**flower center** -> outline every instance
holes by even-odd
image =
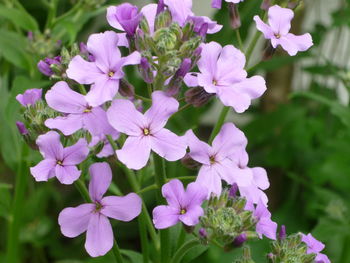
[[[110,71],[109,70],[108,75],[109,77],[113,77],[115,73],[116,72]]]
[[[150,135],[150,130],[148,128],[144,128],[143,130],[143,134],[146,136]]]
[[[210,156],[210,164],[212,164],[216,163],[216,161],[215,156]]]
[[[217,80],[213,79],[212,83],[215,87],[217,84]]]
[[[62,166],[63,162],[59,160],[56,162],[57,164]]]
[[[279,33],[275,33],[277,34],[274,34],[277,39],[281,38],[281,35]]]
[[[87,113],[91,112],[92,108],[91,106],[87,106],[87,107],[84,111],[84,113]]]
[[[180,214],[182,215],[186,213],[186,209],[181,209]]]
[[[100,212],[100,211],[103,207],[99,202],[95,202],[95,212]]]

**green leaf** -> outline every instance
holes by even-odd
[[[132,263],[136,263],[143,262],[143,258],[142,254],[139,253],[131,250],[121,250],[121,253],[127,257],[130,261]]]
[[[38,31],[39,29],[38,25],[36,21],[30,14],[23,10],[5,7],[4,5],[0,5],[0,17],[3,17],[7,19],[12,23],[17,26],[27,31]]]

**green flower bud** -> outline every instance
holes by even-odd
[[[169,11],[167,10],[166,10],[162,12],[156,17],[155,24],[155,30],[157,31],[159,29],[163,28],[167,28],[171,25],[172,21],[172,17]]]

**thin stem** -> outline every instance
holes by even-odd
[[[173,179],[177,179],[181,181],[192,181],[196,179],[198,177],[196,176],[179,176],[181,177],[168,178],[167,181],[168,182]]]
[[[218,120],[214,127],[209,139],[209,144],[211,144],[215,137],[219,132],[224,122],[229,111],[229,107],[225,106],[224,106],[221,112]]]
[[[147,83],[148,94],[150,98],[151,98],[151,97],[153,90],[152,85],[149,83]]]
[[[187,109],[188,108],[192,106],[193,105],[188,103],[186,104],[180,108],[177,112],[177,113]]]
[[[244,49],[242,40],[239,29],[238,27],[237,29],[235,29],[236,36],[239,46],[240,50],[242,50],[243,52]]]
[[[186,255],[188,251],[195,247],[195,246],[200,245],[200,243],[197,239],[194,239],[190,240],[184,244],[178,249],[174,255],[173,259],[172,259],[171,263],[180,263],[180,262],[184,255]]]
[[[83,180],[81,178],[77,180],[74,184],[75,186],[78,190],[86,202],[87,202],[91,203],[92,201],[89,194],[88,189],[87,189],[85,184]]]
[[[12,212],[9,221],[7,244],[7,251],[5,263],[6,262],[16,263],[19,262],[19,258],[21,253],[19,247],[19,236],[21,229],[22,220],[24,205],[26,186],[27,188],[28,168],[26,158],[28,154],[28,146],[23,142],[20,161],[18,165],[16,175],[16,179],[14,193],[14,199],[12,205]]]
[[[248,47],[245,56],[246,54],[246,65],[248,66],[251,56],[256,45],[259,39],[261,34],[260,31],[257,31],[254,36]]]
[[[123,259],[121,255],[121,252],[117,243],[115,239],[114,240],[114,245],[112,249],[114,255],[117,263],[123,263]]]
[[[137,99],[139,99],[145,102],[149,102],[148,103],[152,102],[152,100],[148,98],[144,97],[140,95],[134,94],[134,97]]]
[[[149,262],[148,257],[149,259],[148,246],[148,242],[146,224],[145,212],[144,209],[138,219],[139,226],[140,232],[141,244],[143,259],[143,263],[147,263]]]
[[[152,184],[152,185],[145,187],[137,192],[137,194],[142,194],[152,190],[155,190],[159,187],[155,184]]]

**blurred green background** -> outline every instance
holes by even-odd
[[[249,141],[250,166],[262,166],[268,170],[271,186],[268,192],[273,219],[279,224],[286,224],[288,233],[309,232],[326,244],[325,252],[334,263],[350,263],[350,109],[348,104],[350,87],[350,0],[305,0],[303,5],[297,10],[292,32],[299,33],[311,32],[315,46],[309,51],[290,58],[285,52],[277,51],[272,59],[258,64],[266,42],[260,38],[250,66],[256,65],[250,74],[260,74],[266,77],[268,89],[263,98],[241,116],[230,114],[230,120],[235,122],[245,133]],[[20,240],[12,240],[11,246],[18,248],[18,262],[39,263],[63,263],[112,262],[109,254],[101,258],[91,260],[83,249],[84,235],[74,239],[62,237],[57,222],[58,213],[65,207],[78,205],[83,201],[74,187],[60,185],[54,180],[47,183],[36,183],[30,175],[28,167],[41,160],[38,153],[26,147],[15,126],[15,120],[21,120],[20,105],[14,100],[17,94],[31,88],[49,88],[54,82],[41,75],[36,66],[37,62],[44,57],[57,55],[62,47],[69,47],[74,43],[85,42],[89,34],[111,29],[105,19],[105,7],[122,1],[86,0],[0,0],[0,206],[0,262],[13,263],[5,261],[9,233],[18,234]],[[172,120],[169,126],[179,134],[191,128],[199,129],[202,138],[207,138],[218,115],[219,104],[213,101],[201,109],[190,108]],[[194,0],[195,12],[199,15],[212,15],[224,28],[221,32],[207,38],[225,44],[237,45],[235,35],[229,25],[228,10],[224,8],[218,12],[210,8],[210,1]],[[240,30],[246,48],[255,31],[252,17],[260,12],[261,0],[247,0],[239,6],[242,23]],[[137,222],[127,224],[115,222],[115,234],[122,248],[126,250],[139,250]],[[214,247],[192,251],[183,262],[232,262],[234,252],[225,253]],[[269,249],[266,241],[252,243],[253,255],[257,262],[266,262],[263,256]],[[195,172],[185,169],[179,162],[169,165],[167,174],[195,175]],[[16,175],[23,173],[27,175],[16,188],[24,189],[24,195],[15,194]],[[150,210],[154,207],[154,192],[149,192],[143,196]],[[124,190],[128,188],[121,171],[114,167],[118,182]],[[130,81],[143,93],[143,83],[132,77],[135,72],[128,72]],[[141,262],[139,253],[125,252],[131,262]],[[132,4],[144,5],[147,1],[131,1]],[[27,37],[28,31],[33,32],[33,40]],[[200,255],[199,259],[193,260],[194,255]],[[174,237],[178,228],[173,228]]]

